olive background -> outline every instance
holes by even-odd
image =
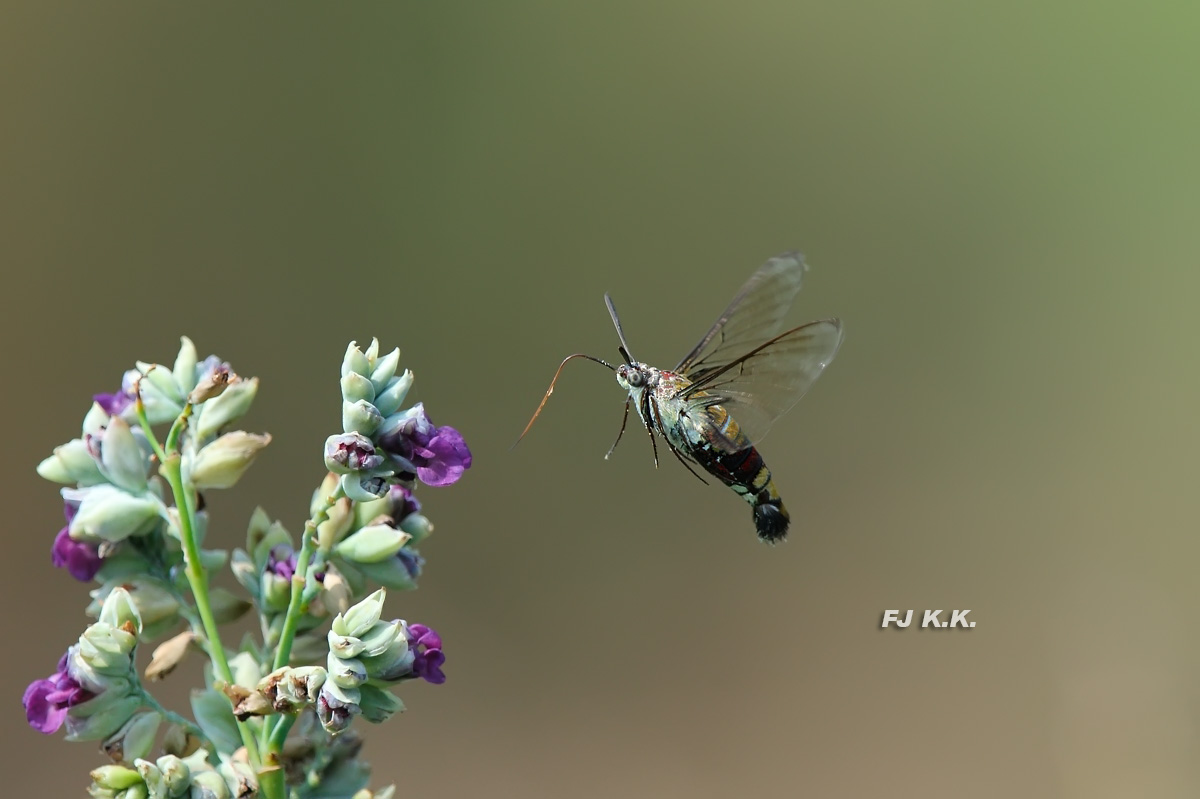
[[[378,785],[399,782],[402,796],[575,797],[1194,797],[1200,786],[1197,605],[1197,346],[1200,12],[1183,4],[873,2],[480,3],[309,5],[10,4],[0,14],[0,244],[3,261],[5,612],[4,792],[16,796],[81,796],[100,753],[30,731],[17,703],[25,683],[46,675],[82,628],[87,589],[49,566],[48,549],[63,520],[54,488],[33,473],[38,460],[75,434],[92,393],[112,390],[134,359],[170,361],[182,333],[263,383],[246,426],[276,439],[237,489],[210,496],[213,541],[236,547],[256,503],[298,531],[321,469],[321,442],[340,427],[337,369],[349,339],[400,346],[433,421],[462,430],[476,461],[459,485],[419,491],[436,528],[419,592],[389,596],[389,612],[437,627],[446,642],[448,683],[403,687],[408,713],[365,731]],[[634,428],[606,463],[624,397],[607,371],[573,362],[530,436],[510,450],[562,357],[575,351],[613,358],[617,342],[601,300],[612,291],[637,358],[668,368],[686,352],[762,260],[793,247],[813,265],[791,321],[839,315],[847,328],[843,350],[815,387],[761,444],[794,520],[786,546],[759,545],[746,504],[725,488],[701,485],[668,456],[656,472],[645,436]],[[970,609],[971,630],[879,629],[887,609]],[[182,709],[195,662],[165,683],[166,701]]]

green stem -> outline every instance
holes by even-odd
[[[301,550],[297,558],[297,566],[291,582],[289,602],[274,661],[273,670],[281,668],[288,664],[296,632],[306,603],[303,601],[306,593],[310,564],[314,557],[315,536],[317,527],[327,519],[330,510],[343,495],[340,484],[306,523],[304,530]]]
[[[152,427],[148,419],[140,393],[140,386],[136,395],[135,410],[139,423],[161,464],[166,460],[166,453],[153,432]]]
[[[267,799],[284,799],[287,795],[287,787],[285,781],[285,773],[282,767],[276,762],[265,763],[266,769],[259,772],[259,785],[261,795]],[[268,759],[275,761],[274,755],[270,755]]]
[[[216,675],[230,685],[235,683],[220,637],[218,625],[214,617],[209,596],[207,576],[202,565],[193,522],[194,510],[194,501],[184,486],[181,469],[181,457],[174,447],[178,444],[180,423],[191,413],[189,404],[177,420],[168,439],[168,449],[171,453],[163,463],[161,470],[171,488],[179,518],[180,532],[185,558],[185,571],[206,638],[209,643],[209,653]],[[238,729],[252,764],[259,763],[258,745],[247,722],[238,722]]]
[[[273,753],[281,751],[288,734],[297,719],[297,715],[283,715],[279,720],[270,734],[268,745],[268,750]]]

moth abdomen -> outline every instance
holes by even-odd
[[[760,500],[756,498],[753,504],[753,516],[757,532],[760,539],[768,543],[775,544],[785,539],[790,521],[790,517],[781,500],[777,497]]]

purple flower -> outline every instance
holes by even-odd
[[[266,568],[268,572],[290,582],[295,573],[297,565],[297,556],[292,547],[286,544],[280,544],[270,551]]]
[[[393,526],[398,526],[409,515],[419,512],[421,508],[421,503],[415,497],[410,489],[404,485],[395,483],[390,486],[388,495],[389,507],[388,515],[393,519]]]
[[[68,525],[61,529],[55,538],[52,548],[52,564],[59,568],[66,568],[72,577],[82,582],[91,582],[102,565],[102,559],[95,544],[72,539],[69,534],[69,526],[78,509],[78,502],[65,502],[64,511]]]
[[[446,662],[440,637],[433,629],[421,624],[412,624],[407,627],[406,634],[410,648],[415,657],[412,666],[412,674],[434,684],[443,684],[446,678],[440,667]]]
[[[231,372],[231,365],[227,362],[223,362],[217,355],[210,355],[198,364],[196,369],[197,377],[197,383],[202,382],[216,372],[221,371],[227,373]]]
[[[135,370],[129,370],[123,376],[121,387],[118,392],[97,394],[93,396],[94,401],[110,416],[118,416],[133,404],[135,397],[134,385],[139,373]]]
[[[350,704],[344,701],[334,694],[330,685],[326,684],[321,690],[317,698],[316,707],[318,716],[323,726],[330,732],[335,734],[344,730],[349,726],[353,716],[361,713],[361,707],[356,704]]]
[[[134,398],[122,393],[104,393],[95,395],[93,398],[109,416],[118,416],[128,408],[133,402]]]
[[[95,695],[80,685],[68,672],[69,652],[60,659],[56,672],[46,679],[36,680],[28,686],[23,695],[23,703],[29,725],[44,734],[51,734],[57,731],[63,724],[70,708],[92,699]]]
[[[405,413],[402,419],[380,436],[379,445],[414,470],[417,477],[424,483],[431,486],[445,486],[455,483],[472,464],[472,456],[461,434],[450,426],[435,427],[425,412],[421,402]]]
[[[416,550],[411,549],[408,547],[402,547],[396,555],[396,558],[407,574],[410,580],[415,580],[420,576],[425,561]]]
[[[326,467],[336,473],[343,474],[375,469],[383,463],[383,456],[377,454],[374,446],[369,439],[357,432],[330,436],[325,443],[325,459]]]

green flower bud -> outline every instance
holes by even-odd
[[[139,696],[128,696],[111,699],[108,691],[96,698],[75,706],[68,713],[66,721],[66,740],[73,741],[100,740],[107,738],[124,725],[141,705],[142,701]]]
[[[253,769],[248,763],[238,760],[223,760],[218,769],[230,790],[231,796],[236,797],[252,797],[258,795],[258,781]]]
[[[310,503],[310,516],[315,515],[319,509],[325,506],[340,482],[340,475],[330,472],[326,474],[321,483],[314,491]]]
[[[147,418],[151,425],[161,424],[174,420],[183,409],[184,395],[168,370],[143,362],[138,362],[138,370],[143,375],[136,383],[136,391],[140,395]]]
[[[119,765],[106,765],[93,770],[90,774],[93,781],[97,786],[111,790],[118,791],[123,790],[143,782],[137,770]]]
[[[230,488],[235,485],[257,456],[272,440],[269,434],[252,434],[241,430],[225,434],[199,450],[192,461],[190,473],[191,482],[199,490]]]
[[[166,506],[156,497],[147,493],[135,496],[110,485],[98,485],[76,491],[64,488],[63,493],[65,499],[78,499],[81,503],[77,513],[70,525],[70,535],[77,540],[89,536],[112,542],[118,542],[130,537],[144,534],[151,531],[161,518],[166,517]]]
[[[180,605],[175,596],[160,583],[152,579],[141,577],[133,577],[123,581],[114,589],[110,584],[92,592],[95,597],[105,596],[110,597],[115,590],[127,591],[131,601],[141,621],[140,631],[159,630],[165,624],[173,624],[179,617]]]
[[[386,588],[398,590],[413,590],[418,586],[409,569],[398,556],[375,563],[356,563],[355,565],[365,577]]]
[[[190,799],[230,799],[231,795],[229,788],[222,776],[214,771],[199,772],[192,775]]]
[[[374,399],[376,391],[370,379],[355,372],[352,372],[342,377],[340,383],[342,396],[344,401],[349,402],[365,401],[369,402]]]
[[[378,430],[383,421],[383,417],[372,403],[365,400],[359,400],[355,402],[342,402],[342,420],[344,432],[349,433],[357,433],[369,437]]]
[[[429,519],[422,514],[418,513],[411,513],[400,521],[400,529],[409,534],[412,538],[412,544],[418,544],[426,538],[432,533],[434,528]]]
[[[389,692],[370,684],[366,684],[360,687],[361,697],[359,704],[361,708],[363,718],[372,723],[380,723],[386,720],[396,713],[404,711],[405,707],[401,700]]]
[[[284,612],[290,603],[291,580],[285,578],[270,571],[264,571],[261,577],[261,599],[263,610],[276,613]]]
[[[155,764],[161,774],[169,796],[182,796],[190,781],[190,770],[185,761],[175,755],[165,755],[157,760]]]
[[[381,393],[394,376],[399,363],[400,355],[400,350],[397,348],[373,363],[374,368],[371,374],[370,379],[376,393]]]
[[[364,636],[358,639],[362,645],[359,651],[364,657],[375,657],[387,651],[397,639],[404,639],[402,626],[397,622],[378,621]]]
[[[327,636],[328,645],[330,654],[339,658],[352,658],[358,655],[364,649],[364,645],[361,639],[351,636],[342,636],[335,633],[331,630]]]
[[[386,417],[396,413],[402,404],[414,381],[413,373],[408,369],[402,375],[389,381],[386,387],[381,391],[377,391],[374,403],[382,415]]]
[[[154,746],[155,738],[162,719],[159,713],[153,711],[137,712],[119,729],[102,743],[102,748],[115,763],[132,763],[137,759],[146,757]]]
[[[259,590],[259,569],[248,554],[243,549],[235,549],[232,554],[230,568],[240,585],[257,601],[261,598]]]
[[[374,563],[393,557],[412,536],[389,525],[380,524],[362,528],[339,543],[333,550],[337,555],[349,561],[361,563]]]
[[[180,340],[181,344],[171,375],[183,394],[188,394],[195,386],[197,377],[196,370],[198,359],[197,352],[193,342],[186,336],[182,336]]]
[[[97,623],[89,626],[79,638],[77,653],[79,660],[101,679],[105,676],[121,677],[129,673],[132,652],[136,646],[137,639],[135,635],[125,630],[102,623]]]
[[[318,546],[322,551],[329,552],[337,542],[341,541],[350,530],[354,519],[353,509],[354,505],[348,498],[340,498],[328,512],[328,518],[317,527],[316,535]]]
[[[185,394],[174,378],[172,372],[160,365],[141,361],[136,361],[136,368],[142,375],[141,387],[144,392],[148,385],[161,392],[166,397],[182,406]]]
[[[330,652],[327,662],[328,679],[340,687],[349,689],[358,687],[368,679],[367,671],[365,665],[357,659],[351,658],[340,658],[334,653]]]
[[[107,482],[98,465],[82,439],[74,439],[69,442],[56,448],[51,456],[42,461],[37,468],[37,473],[45,479],[62,484],[78,483],[82,488]]]
[[[415,659],[415,654],[410,647],[407,638],[401,633],[390,645],[385,651],[375,656],[363,657],[362,661],[367,670],[369,679],[390,681],[394,680],[396,674],[408,674]]]
[[[377,476],[363,476],[356,474],[345,474],[340,477],[343,491],[348,498],[355,502],[361,502],[370,501],[386,495],[388,490],[388,483],[384,478]]]
[[[352,503],[353,519],[352,524],[354,528],[364,527],[376,522],[381,517],[387,516],[390,507],[390,503],[387,496],[375,498],[369,501]]]
[[[261,569],[267,565],[272,550],[281,545],[285,545],[292,549],[292,539],[286,528],[278,521],[271,523],[264,533],[258,537],[251,550],[256,566]]]
[[[345,354],[341,368],[341,377],[351,373],[356,373],[365,377],[369,377],[371,371],[369,361],[367,357],[358,347],[355,341],[351,341]]]
[[[228,660],[236,684],[253,691],[262,678],[261,670],[257,660],[249,653],[243,652]]]
[[[256,396],[259,383],[258,378],[238,379],[228,384],[221,394],[205,402],[200,406],[198,419],[195,424],[195,434],[201,441],[220,432],[224,427],[243,416],[250,408]]]
[[[170,799],[170,794],[162,773],[153,763],[143,759],[136,759],[133,764],[145,785],[149,795],[153,799]]]
[[[371,657],[377,656],[386,651],[398,637],[403,637],[400,623],[379,621],[363,637],[345,636],[339,635],[331,630],[327,636],[330,652],[340,658],[352,658],[360,656]]]
[[[146,474],[147,467],[144,455],[128,424],[119,417],[114,417],[110,421],[104,435],[101,450],[101,460],[103,471],[114,484],[134,494],[144,491],[147,485]]]
[[[359,688],[342,686],[331,678],[325,682],[320,691],[329,693],[339,701],[347,705],[358,705],[361,698],[361,693]]]
[[[366,634],[380,619],[386,594],[383,589],[379,589],[352,607],[344,614],[340,614],[332,621],[331,630],[338,635],[359,637]]]
[[[141,630],[142,624],[142,618],[130,592],[123,587],[115,587],[109,591],[100,610],[98,621],[114,628],[122,628],[127,624],[131,625],[135,633]]]

